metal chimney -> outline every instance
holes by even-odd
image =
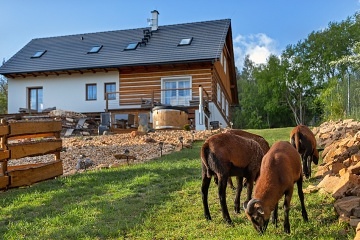
[[[152,12],[151,10],[152,15],[151,24],[151,31],[156,31],[158,28],[158,18],[159,12],[157,10],[153,10]]]

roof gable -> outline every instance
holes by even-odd
[[[139,45],[136,49],[124,51],[128,44],[134,42],[141,42],[147,29],[150,28],[143,28],[113,31],[82,34],[54,37],[33,39],[3,65],[0,69],[0,74],[9,74],[54,71],[59,71],[80,69],[104,68],[158,64],[185,62],[208,61],[218,59],[225,42],[226,37],[230,28],[230,19],[219,20],[161,26],[148,37],[146,41]],[[191,44],[183,46],[179,46],[180,39],[192,38]],[[102,46],[99,52],[92,54],[88,54],[89,50],[95,46]],[[35,58],[31,58],[37,51],[47,51],[41,57]]]

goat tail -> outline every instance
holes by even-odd
[[[300,147],[301,142],[301,138],[300,133],[299,131],[296,131],[292,136],[290,140],[292,145],[299,151],[301,146]]]
[[[203,165],[206,167],[206,174],[208,178],[212,178],[211,177],[212,174],[211,174],[208,162],[208,158],[210,153],[209,145],[208,142],[205,142],[201,149],[201,157]]]

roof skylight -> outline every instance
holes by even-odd
[[[30,58],[40,58],[46,51],[47,50],[42,50],[40,51],[36,51],[35,54]]]
[[[129,43],[125,49],[123,50],[135,50],[137,47],[139,43],[137,42],[133,43]]]
[[[178,45],[179,46],[186,45],[190,45],[193,39],[192,36],[191,38],[187,38],[181,39]]]
[[[104,45],[95,45],[97,46],[93,46],[88,52],[89,53],[98,53],[103,46]]]

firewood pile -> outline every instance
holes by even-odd
[[[69,135],[77,135],[88,136],[97,134],[100,119],[95,119],[84,114],[76,112],[60,110],[61,109],[57,110],[53,110],[49,112],[48,116],[54,118],[61,118],[63,127],[62,136],[67,136],[67,132],[68,134]],[[74,130],[69,132],[70,128],[72,130]]]
[[[336,211],[339,215],[339,220],[348,222],[352,226],[360,230],[360,142],[360,122],[350,119],[345,120],[333,121],[324,123],[318,127],[313,129],[315,135],[320,148],[324,148],[321,154],[323,160],[321,165],[318,166],[316,176],[320,181],[317,186],[309,186],[308,191],[318,191],[327,193],[332,195],[336,201],[334,205]],[[357,233],[360,235],[360,231]]]

